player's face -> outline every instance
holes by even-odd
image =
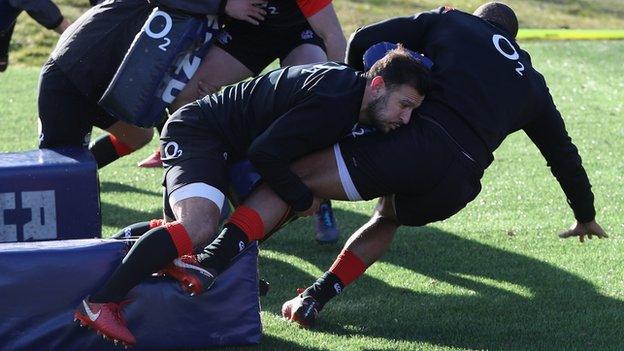
[[[370,102],[367,107],[367,111],[370,119],[376,128],[386,133],[408,123],[410,120],[412,112],[422,103],[424,96],[420,95],[413,87],[406,85],[401,85],[390,89],[386,89],[384,93]]]

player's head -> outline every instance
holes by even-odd
[[[387,132],[409,122],[412,111],[420,105],[431,86],[430,75],[428,69],[399,44],[396,49],[390,51],[373,65],[365,74],[368,79],[367,95],[363,102],[364,106],[362,122],[374,125],[383,132]]]
[[[498,2],[489,2],[482,5],[474,11],[473,15],[494,23],[501,27],[511,34],[515,38],[518,31],[518,20],[513,10],[506,4]]]

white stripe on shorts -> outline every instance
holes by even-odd
[[[169,206],[173,209],[175,203],[188,198],[195,197],[200,197],[205,198],[215,203],[221,212],[224,203],[225,195],[218,189],[205,183],[200,183],[198,182],[185,185],[173,191],[169,196]]]
[[[341,180],[342,186],[347,196],[350,201],[358,201],[363,200],[356,188],[353,182],[349,173],[346,165],[342,156],[340,148],[338,143],[336,143],[333,148],[338,168],[339,174]]]

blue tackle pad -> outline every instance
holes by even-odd
[[[128,241],[107,239],[85,239],[28,243],[0,243],[0,289],[3,297],[0,301],[0,350],[48,350],[79,351],[115,350],[122,349],[103,339],[92,330],[80,327],[73,320],[74,311],[84,297],[93,293],[102,286],[123,258],[129,247]],[[258,344],[261,338],[260,310],[258,292],[257,247],[254,243],[240,254],[229,268],[220,275],[211,289],[199,296],[192,297],[182,291],[177,282],[165,277],[150,277],[131,291],[128,297],[131,301],[123,310],[123,315],[130,329],[137,339],[136,350],[200,349],[220,346]]]
[[[0,153],[0,242],[31,241],[101,237],[101,218],[99,196],[99,188],[96,163],[88,149],[78,147],[72,148],[44,149],[14,153]]]

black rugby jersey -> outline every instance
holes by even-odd
[[[357,71],[342,64],[329,62],[321,64],[286,67],[225,88],[222,92],[204,97],[199,103],[205,114],[199,123],[205,128],[220,135],[236,154],[227,157],[231,161],[248,157],[262,177],[274,191],[297,211],[307,210],[312,203],[312,193],[289,168],[289,163],[299,157],[332,145],[352,130],[358,119],[367,79]]]
[[[426,115],[439,123],[464,148],[472,155],[484,170],[493,160],[493,152],[509,134],[522,129],[538,147],[564,191],[577,219],[583,222],[591,221],[595,215],[591,187],[577,150],[567,133],[564,122],[553,101],[543,76],[533,68],[529,54],[521,49],[509,33],[494,24],[467,13],[447,8],[440,8],[412,16],[395,18],[358,29],[348,47],[347,56],[348,63],[357,69],[362,69],[362,56],[366,49],[377,42],[386,41],[402,43],[408,48],[422,53],[433,60],[432,78],[433,88],[419,109],[415,113]]]

